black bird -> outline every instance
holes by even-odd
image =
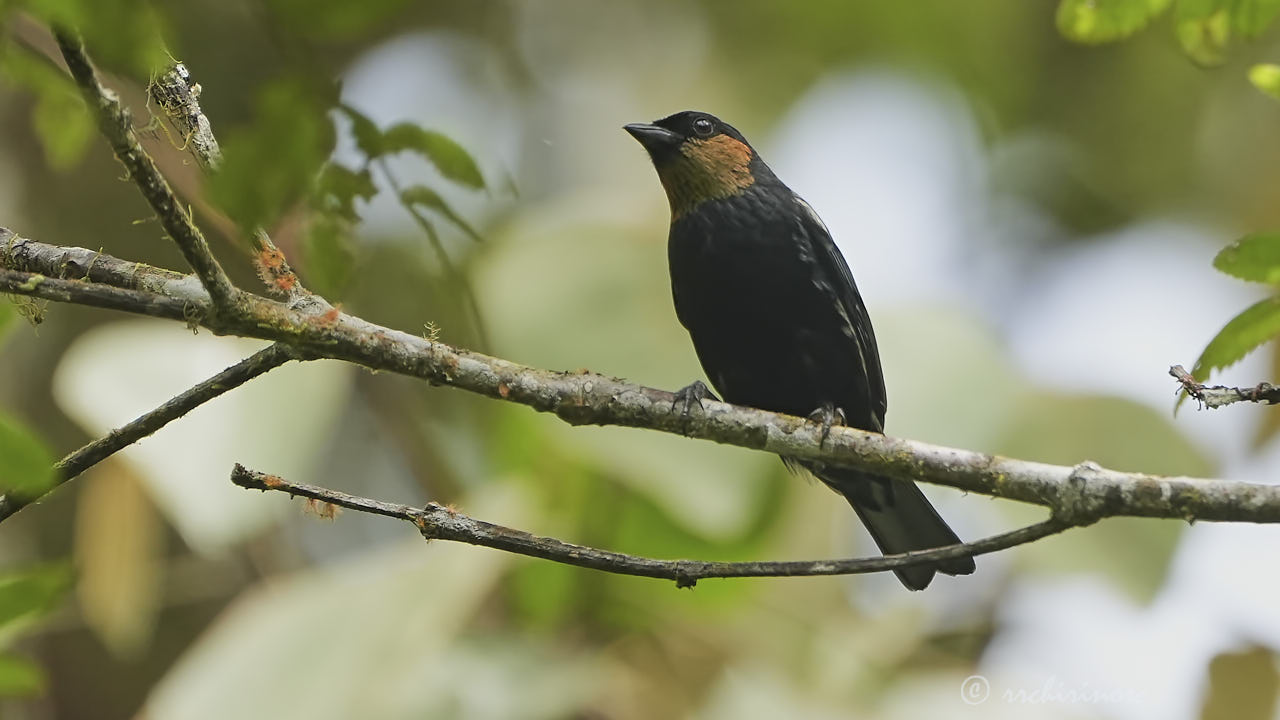
[[[710,114],[687,110],[648,124],[627,124],[625,128],[649,153],[670,202],[671,218],[668,251],[674,303],[679,320],[689,332],[706,375],[727,402],[817,419],[827,427],[839,421],[869,431],[882,432],[887,403],[878,351],[870,319],[845,260],[815,211],[779,179],[738,131]],[[848,500],[883,553],[891,554],[950,545],[960,542],[914,483],[816,463],[799,463],[783,458],[788,465],[804,467]],[[894,571],[908,589],[923,590],[938,571],[953,575],[973,573],[974,559],[965,556]],[[710,392],[698,381],[678,393],[686,408]]]

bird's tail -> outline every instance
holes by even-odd
[[[882,552],[887,555],[957,544],[961,542],[913,482],[885,478],[843,468],[822,468],[812,470],[822,481],[847,499]],[[922,590],[929,584],[936,571],[951,575],[971,574],[976,569],[973,557],[958,557],[894,570],[900,581],[910,590]]]

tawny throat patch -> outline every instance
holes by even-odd
[[[681,145],[677,156],[658,168],[661,181],[669,199],[674,220],[706,201],[733,196],[751,186],[755,181],[750,168],[752,152],[749,146],[729,136],[720,135],[709,139],[690,138]]]

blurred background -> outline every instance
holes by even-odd
[[[1277,31],[1232,46],[1212,69],[1185,54],[1168,15],[1119,43],[1091,46],[1064,40],[1049,1],[868,3],[729,1],[376,3],[187,0],[156,11],[122,0],[81,21],[93,52],[144,126],[146,74],[128,56],[157,31],[203,87],[202,104],[228,153],[227,173],[208,189],[180,141],[153,124],[147,140],[241,286],[258,287],[238,223],[265,222],[310,286],[367,319],[538,367],[592,370],[671,390],[702,376],[671,306],[666,265],[667,203],[645,153],[620,127],[692,107],[731,121],[828,223],[872,312],[887,378],[889,434],[1045,462],[1273,483],[1280,458],[1274,409],[1175,410],[1170,364],[1189,365],[1228,319],[1264,294],[1211,268],[1215,252],[1243,233],[1280,226],[1280,105],[1248,84],[1247,67],[1280,56]],[[328,520],[285,498],[238,490],[227,481],[234,461],[303,482],[412,505],[435,499],[479,518],[584,544],[667,559],[810,559],[875,554],[875,548],[839,496],[787,473],[775,457],[646,431],[572,427],[524,408],[328,361],[289,365],[199,409],[0,525],[0,567],[73,578],[52,612],[2,643],[38,674],[19,696],[0,701],[2,718],[802,718],[868,717],[1277,718],[1280,536],[1275,528],[1117,519],[978,560],[978,573],[908,594],[890,574],[841,578],[704,581],[691,590],[419,538],[413,527],[349,512]],[[52,63],[50,37],[32,15],[7,10],[0,94],[0,224],[32,239],[185,269]],[[263,345],[99,310],[53,305],[38,326],[10,321],[0,338],[0,412],[34,431],[58,456],[131,419]],[[368,160],[352,124],[416,124],[452,138],[473,157],[484,187],[411,151]],[[957,533],[972,540],[1040,518],[1034,507],[926,488]],[[1276,350],[1267,346],[1216,379],[1242,386],[1280,377]],[[325,159],[350,168],[361,190],[330,193],[307,182]],[[432,188],[439,203],[397,201],[410,187]]]

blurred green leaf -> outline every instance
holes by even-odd
[[[333,147],[332,126],[325,114],[329,99],[286,78],[267,85],[259,94],[254,121],[248,125],[232,130],[224,146],[225,160],[223,167],[210,181],[211,193],[222,208],[245,228],[266,226],[308,191]]]
[[[1208,671],[1208,689],[1200,715],[1201,720],[1268,720],[1274,717],[1278,697],[1280,693],[1280,682],[1273,653],[1265,647],[1254,647],[1240,652],[1219,654],[1212,659]]]
[[[70,588],[73,576],[69,564],[57,563],[13,572],[0,574],[0,628],[5,628],[16,621],[40,616],[55,608]]]
[[[50,25],[73,28],[82,34],[87,52],[96,64],[118,70],[126,70],[137,79],[147,80],[156,72],[171,62],[163,37],[167,24],[152,3],[142,0],[28,0],[24,6],[37,17]]]
[[[372,120],[362,113],[351,106],[346,104],[340,104],[337,109],[347,116],[352,123],[352,134],[359,148],[370,161],[384,154],[385,146],[382,132]]]
[[[1274,64],[1256,64],[1249,69],[1249,81],[1258,89],[1274,98],[1280,99],[1280,65]]]
[[[1235,0],[1231,7],[1233,29],[1242,36],[1248,38],[1257,37],[1275,18],[1280,9],[1280,0]]]
[[[1064,37],[1073,41],[1092,44],[1108,42],[1124,38],[1146,27],[1151,21],[1168,7],[1172,0],[1061,0],[1056,15],[1057,26]]]
[[[94,134],[94,127],[81,98],[61,93],[41,94],[33,112],[32,122],[43,147],[50,167],[63,171],[77,165],[84,155]]]
[[[80,483],[80,493],[76,503],[74,555],[77,572],[75,591],[80,617],[112,654],[123,659],[137,659],[147,648],[161,608],[165,528],[162,521],[132,463],[108,462],[98,466],[92,478]]]
[[[1215,268],[1222,272],[1244,280],[1272,284],[1280,284],[1280,232],[1263,232],[1250,234],[1221,250],[1214,259],[1213,263]]]
[[[1192,374],[1197,380],[1205,381],[1213,370],[1227,367],[1237,362],[1257,347],[1280,334],[1280,295],[1260,301],[1230,320],[1208,344],[1192,368]]]
[[[50,166],[56,169],[65,170],[77,164],[83,156],[94,133],[93,122],[77,89],[67,76],[25,51],[14,48],[3,55],[3,68],[6,76],[33,92],[36,98],[32,113],[32,124]]]
[[[38,496],[53,486],[55,482],[54,457],[40,439],[15,419],[4,415],[0,415],[0,492],[11,492],[24,497]]]
[[[626,486],[610,486],[605,482],[595,482],[594,487],[598,489],[591,507],[608,507],[611,511],[607,538],[600,545],[626,552],[657,558],[694,558],[724,560],[748,560],[758,557],[766,536],[764,532],[752,538],[719,543],[701,535],[657,501]],[[621,598],[628,598],[626,603],[606,603],[591,610],[599,619],[621,627],[645,627],[661,616],[657,611],[675,601],[691,610],[715,613],[748,599],[757,588],[747,584],[728,582],[701,582],[689,598],[673,597],[671,585],[627,576],[609,575],[601,579],[604,586]],[[773,526],[782,515],[780,507],[765,504],[764,523],[751,522],[754,529]],[[776,489],[785,488],[778,474],[774,476]]]
[[[336,163],[329,163],[322,171],[317,184],[318,201],[322,211],[337,214],[351,222],[359,221],[359,217],[355,210],[355,200],[359,198],[368,201],[378,192],[369,170],[355,171]]]
[[[415,185],[405,189],[401,194],[401,202],[410,207],[417,206],[425,207],[438,213],[458,227],[476,242],[482,242],[482,236],[460,216],[452,208],[437,192],[430,188],[420,185]]]
[[[378,25],[387,21],[393,15],[409,4],[409,0],[363,0],[357,3],[346,0],[268,0],[269,7],[291,31],[308,35],[315,39],[336,41],[356,38]]]
[[[356,257],[350,238],[350,224],[339,217],[321,213],[313,216],[309,221],[303,248],[303,266],[308,284],[323,295],[335,300],[344,296],[353,278],[356,265]]]
[[[1044,392],[1030,393],[1020,400],[1018,411],[1010,415],[995,452],[1045,462],[1071,465],[1086,457],[1110,468],[1168,475],[1204,476],[1213,474],[1213,466],[1177,429],[1165,416],[1142,404],[1111,396],[1078,396]]]
[[[410,151],[415,152],[430,160],[444,177],[472,188],[481,189],[485,187],[484,179],[471,155],[460,145],[442,133],[426,129],[411,123],[399,123],[388,128],[384,134],[384,148],[387,153]]]
[[[521,564],[510,575],[511,592],[507,594],[513,606],[525,622],[542,627],[550,627],[575,619],[580,620],[583,609],[581,601],[584,594],[584,586],[590,582],[578,568],[558,563],[542,562]]]
[[[1230,3],[1225,0],[1180,0],[1175,11],[1175,33],[1184,51],[1196,63],[1207,66],[1220,64],[1225,60],[1224,52],[1230,40],[1232,23]]]
[[[377,543],[361,552],[267,580],[238,595],[217,618],[215,631],[202,634],[154,687],[147,698],[148,716],[159,719],[304,718],[311,720],[348,720],[352,718],[445,718],[474,716],[459,695],[492,694],[482,672],[469,686],[456,676],[440,677],[456,660],[459,641],[485,623],[494,602],[502,602],[499,584],[514,563],[543,561],[452,543],[424,543],[405,536],[397,541]],[[476,516],[500,518],[516,527],[538,527],[525,496],[518,496],[500,483],[490,483],[489,492],[467,496],[465,508]],[[504,708],[484,717],[523,717],[520,712]],[[357,624],[329,622],[337,617],[361,617]],[[385,694],[369,693],[374,686],[391,689]],[[536,717],[568,717],[567,712]]]
[[[13,327],[18,315],[14,307],[12,302],[0,298],[0,340],[2,340],[9,329]]]
[[[46,679],[43,670],[33,662],[25,658],[9,654],[0,654],[0,698],[9,697],[29,697],[43,694],[46,687]]]
[[[1010,415],[1000,440],[991,449],[996,453],[1056,464],[1075,464],[1086,458],[1110,468],[1170,475],[1212,476],[1214,468],[1161,413],[1133,401],[1107,396],[1076,396],[1045,392],[1028,393],[1020,402],[1020,410]],[[1064,572],[1104,571],[1117,585],[1142,601],[1150,601],[1158,592],[1184,526],[1166,521],[1132,518],[1116,518],[1064,535],[1029,545],[1020,556],[1029,568],[1039,571]]]

